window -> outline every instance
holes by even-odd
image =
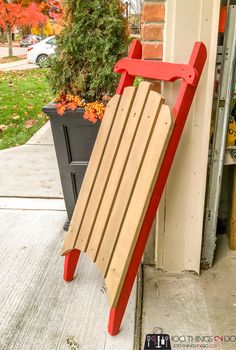
[[[54,45],[52,46],[56,45],[56,38],[52,38],[46,42],[48,45]]]

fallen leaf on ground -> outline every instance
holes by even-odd
[[[32,127],[32,126],[36,124],[36,121],[34,119],[30,119],[27,121],[26,122],[24,125],[24,128],[28,129]]]
[[[11,126],[9,127],[17,128],[19,126],[15,123],[13,123],[9,125]]]
[[[33,109],[34,107],[34,105],[30,104],[30,106],[29,104],[27,108],[29,109]]]
[[[16,120],[20,119],[20,116],[15,114],[14,114],[12,118],[12,119]]]
[[[0,132],[2,132],[8,128],[8,126],[3,124],[1,124],[0,127]]]

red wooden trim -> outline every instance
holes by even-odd
[[[138,238],[129,267],[121,293],[116,307],[111,309],[109,319],[108,330],[111,335],[115,335],[118,333],[133,285],[142,257],[145,247],[158,207],[167,179],[173,160],[187,117],[198,83],[200,77],[206,60],[207,54],[206,49],[203,43],[196,43],[193,49],[189,64],[198,71],[198,80],[195,86],[189,84],[185,81],[182,82],[175,106],[174,107],[173,111],[175,118],[175,124],[162,165],[156,183]]]
[[[135,78],[135,76],[133,75],[128,75],[130,74],[126,71],[123,72],[119,82],[118,87],[116,91],[117,94],[122,95],[123,91],[125,87],[132,86],[134,82]],[[140,42],[136,39],[134,39],[129,49],[128,58],[132,59],[139,59],[139,62],[142,57],[142,46]]]
[[[80,251],[77,249],[73,249],[65,256],[64,265],[64,273],[63,277],[65,281],[72,281],[74,277],[74,273],[77,265],[80,254]]]
[[[198,73],[195,68],[188,65],[163,62],[158,61],[146,60],[135,59],[129,58],[124,58],[118,61],[114,69],[115,72],[120,73],[124,72],[128,72],[129,75],[134,76],[138,76],[153,79],[161,80],[165,81],[172,82],[178,79],[183,79],[191,85],[195,85],[199,78]]]

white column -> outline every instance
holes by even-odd
[[[188,269],[199,273],[201,249],[207,167],[210,125],[211,117],[217,43],[220,0],[166,0],[166,19],[164,43],[164,61],[183,63],[188,62],[195,41],[203,41],[207,48],[208,58],[197,91],[172,168],[157,216],[156,233],[156,257],[157,267],[169,272],[180,272]],[[165,83],[163,92],[168,104],[173,105],[179,86],[179,82],[172,84]]]

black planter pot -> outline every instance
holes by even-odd
[[[49,116],[51,125],[54,143],[57,159],[60,175],[65,204],[68,216],[68,221],[63,228],[67,229],[69,224],[82,183],[87,166],[97,135],[100,125],[100,121],[94,124],[92,122],[88,121],[83,118],[84,110],[82,107],[74,111],[68,109],[63,116],[58,115],[55,104],[49,104],[43,108],[44,113]]]

